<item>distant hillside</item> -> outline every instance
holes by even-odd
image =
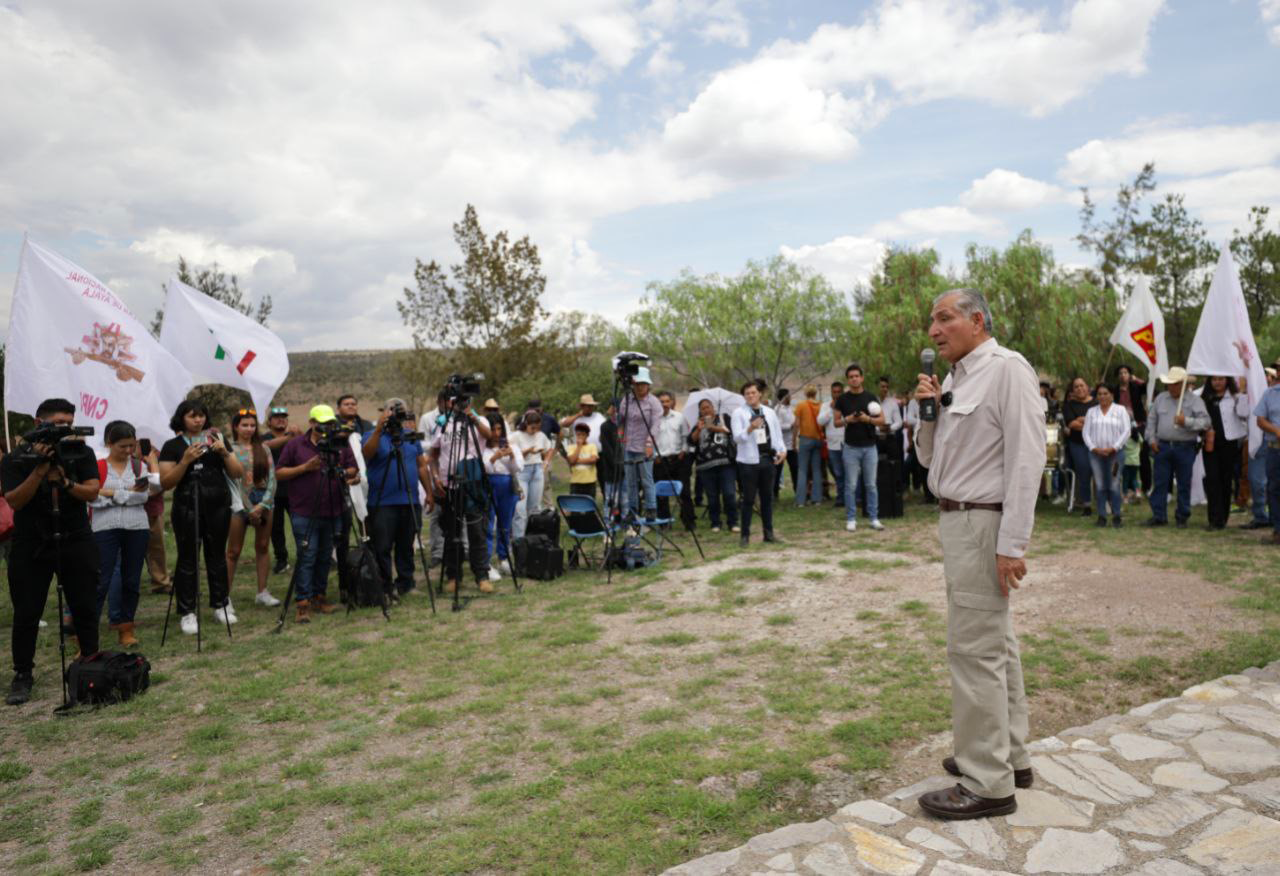
[[[395,350],[338,350],[289,353],[290,374],[277,396],[277,402],[294,407],[322,402],[333,404],[341,393],[352,393],[360,399],[362,411],[376,406],[390,395],[404,394],[408,390],[396,384],[401,382],[393,372],[392,362]]]

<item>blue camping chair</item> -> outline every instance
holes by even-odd
[[[668,501],[669,510],[672,505],[678,506],[683,486],[679,480],[662,480],[655,482],[655,495],[660,498],[665,497],[675,502]],[[660,540],[659,555],[661,550],[660,545],[664,542],[672,546],[683,558],[683,551],[670,537],[670,527],[675,520],[670,516],[653,521]],[[702,549],[693,527],[689,526],[687,530],[692,537],[702,558],[705,559],[705,554]]]
[[[597,538],[608,539],[612,533],[609,526],[604,519],[594,498],[582,495],[567,494],[556,497],[557,506],[566,524],[568,535],[575,541],[569,556],[569,564],[572,565],[576,562],[585,563],[586,568],[591,569],[594,559],[584,550],[584,542]],[[604,558],[603,553],[600,558],[602,563]]]

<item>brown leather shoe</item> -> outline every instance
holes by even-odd
[[[1033,770],[1029,767],[1024,769],[1014,769],[1014,783],[1017,788],[1024,789],[1032,787],[1033,781]],[[947,757],[942,760],[942,765],[945,771],[951,775],[959,777],[963,775],[954,757]]]
[[[301,600],[296,603],[296,623],[301,624],[309,623],[311,619],[310,614],[310,602],[307,600]]]
[[[1017,809],[1016,798],[1012,795],[1002,798],[984,798],[972,793],[962,785],[957,784],[953,788],[930,792],[922,795],[917,802],[925,813],[937,818],[947,820],[963,820],[1012,814]]]
[[[337,609],[336,606],[329,602],[325,596],[321,595],[314,598],[311,606],[313,612],[326,615],[334,613]]]
[[[139,643],[139,641],[134,633],[134,622],[127,622],[117,625],[118,640],[121,647],[126,648],[136,647]]]
[[[493,593],[495,590],[491,582],[486,579],[477,580],[477,588],[483,593]]]

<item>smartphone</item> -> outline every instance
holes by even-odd
[[[145,476],[140,476],[135,479],[135,483],[134,485],[135,489],[143,487],[149,485],[149,478]]]
[[[506,449],[509,445],[507,438],[505,436],[499,439],[499,447],[502,449]]]
[[[143,438],[139,440],[139,446],[140,452],[143,457],[147,457],[151,454],[152,448],[151,440],[148,438]]]

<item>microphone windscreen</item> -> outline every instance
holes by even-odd
[[[927,348],[922,350],[920,358],[922,364],[928,372],[931,370],[936,358],[936,352],[932,349]]]

